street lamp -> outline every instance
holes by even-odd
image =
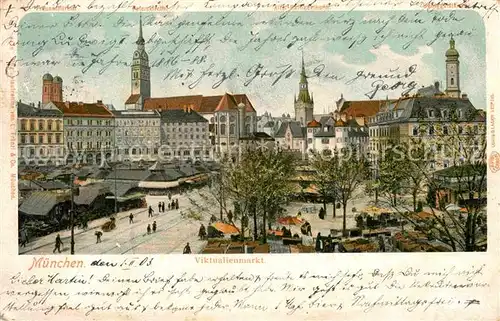
[[[74,202],[75,190],[74,183],[75,175],[73,171],[71,173],[71,207],[70,214],[71,234],[71,255],[74,255],[75,253],[74,247],[75,243],[74,238]]]

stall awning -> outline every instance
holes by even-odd
[[[122,196],[117,198],[117,202],[123,202],[131,200],[140,199],[146,196],[146,194],[142,193],[136,193],[125,196]],[[107,196],[106,199],[110,199],[114,200],[116,198],[113,196]]]
[[[165,182],[159,181],[143,181],[139,183],[138,187],[142,188],[151,189],[166,189],[175,187],[179,186],[179,182],[177,181],[163,181]]]

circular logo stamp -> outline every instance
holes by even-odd
[[[495,173],[500,170],[500,154],[497,152],[492,152],[490,155],[488,163],[489,163],[490,169],[493,173]]]

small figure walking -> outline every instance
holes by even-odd
[[[148,217],[153,217],[153,210],[151,206],[149,206],[148,213]]]
[[[201,240],[205,239],[206,235],[206,230],[204,225],[202,223],[199,229],[199,236],[200,240]]]
[[[129,218],[129,224],[132,224],[133,222],[134,217],[133,213],[130,213]]]
[[[101,241],[101,237],[103,233],[100,231],[96,231],[95,233],[96,237],[97,241],[96,239],[96,244],[103,242]]]
[[[168,194],[168,199],[171,200],[172,199],[172,195],[170,191]]]
[[[158,212],[161,213],[161,202],[159,202],[158,205]]]
[[[55,242],[55,247],[53,251],[54,254],[57,249],[60,254],[61,252],[61,245],[63,245],[63,243],[59,234],[57,234]]]
[[[23,229],[22,231],[21,229],[21,247],[26,247],[26,245],[28,242],[28,240],[27,231]]]
[[[179,209],[179,203],[177,198],[175,201],[175,208],[178,209]]]
[[[152,225],[152,229],[153,233],[155,233],[157,228],[157,225],[155,220]]]
[[[189,241],[184,248],[183,250],[183,254],[191,254],[191,250],[190,248]]]
[[[168,206],[168,210],[171,210],[171,204],[169,201]]]
[[[175,209],[175,200],[172,200],[171,207],[173,209]]]
[[[150,234],[151,232],[151,226],[152,225],[148,224],[147,229],[147,234]]]
[[[162,206],[161,204],[162,208],[162,212],[165,212],[165,202],[162,202]]]

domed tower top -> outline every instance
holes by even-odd
[[[45,73],[47,74],[43,75],[43,79],[45,82],[45,80],[49,81],[53,81],[53,78],[51,74],[49,73]]]
[[[449,42],[450,47],[449,48],[446,52],[445,55],[449,61],[450,59],[456,60],[459,58],[459,54],[455,47],[455,41],[452,36]]]
[[[59,76],[55,76],[53,79],[54,83],[62,83],[63,81],[61,77]]]

